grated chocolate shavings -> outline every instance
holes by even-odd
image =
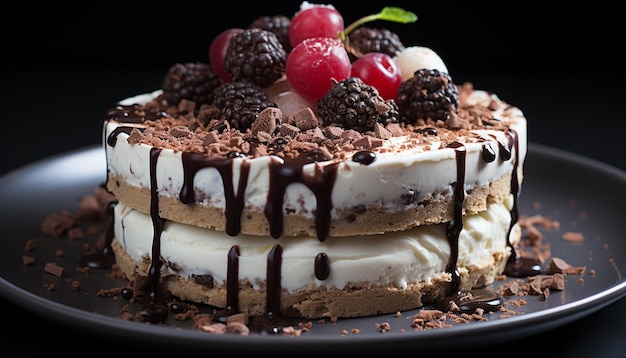
[[[571,265],[562,259],[557,257],[553,257],[550,262],[547,266],[547,272],[553,274],[557,273],[567,275],[572,275],[576,274],[581,275],[586,271],[586,267],[584,266],[579,267],[575,267]]]
[[[101,208],[100,203],[97,197],[93,195],[89,195],[87,196],[83,196],[80,201],[78,210],[76,216],[78,220],[85,221],[94,220],[98,220],[102,218],[102,212]]]
[[[28,240],[27,241],[24,248],[25,253],[26,252],[29,252],[35,250],[37,247],[37,243],[35,239],[33,238],[32,238]]]
[[[64,269],[63,267],[57,265],[57,264],[53,262],[49,262],[44,265],[44,271],[55,276],[60,277],[63,275]]]
[[[82,228],[77,226],[78,227],[74,227],[67,230],[67,235],[70,240],[79,240],[84,238],[85,236],[84,232]]]
[[[152,112],[168,114],[157,120],[146,120],[142,123],[146,128],[132,130],[128,142],[132,144],[141,143],[177,151],[186,151],[214,156],[224,156],[231,152],[241,153],[251,157],[272,154],[285,158],[294,158],[315,148],[304,146],[303,143],[316,143],[334,158],[341,158],[343,151],[372,150],[383,147],[382,142],[398,136],[406,136],[406,146],[420,145],[428,150],[430,143],[439,143],[443,146],[459,140],[459,136],[464,136],[467,142],[477,142],[486,140],[469,130],[489,128],[506,129],[506,123],[494,118],[492,112],[506,105],[503,101],[493,99],[467,102],[474,89],[470,82],[459,86],[460,103],[458,111],[449,121],[418,120],[416,124],[395,123],[379,124],[371,131],[363,133],[338,127],[333,124],[324,127],[316,114],[316,108],[306,107],[295,113],[287,113],[276,107],[269,107],[260,112],[251,124],[250,128],[242,132],[229,126],[229,122],[219,119],[219,111],[212,105],[204,105],[198,110],[193,102],[186,101],[178,106],[168,106],[162,94],[142,106],[136,105],[138,113]],[[437,134],[425,136],[416,132],[426,127],[437,128]],[[278,147],[274,145],[277,138],[286,142]],[[227,141],[232,136],[240,137],[240,142]]]
[[[583,234],[579,232],[565,232],[562,237],[564,241],[572,243],[579,243],[584,242],[585,239]]]
[[[28,266],[30,265],[34,265],[35,263],[35,258],[31,256],[25,255],[22,256],[22,261],[24,265]]]
[[[96,294],[96,296],[101,297],[108,297],[119,296],[124,288],[125,287],[114,287],[116,288],[106,289],[100,289]]]
[[[49,214],[41,224],[41,231],[46,234],[52,237],[60,237],[65,234],[67,230],[76,226],[77,222],[76,216],[66,211],[61,212],[53,212]]]
[[[526,232],[525,239],[527,244],[532,246],[536,246],[540,245],[544,238],[543,234],[538,228],[543,228],[552,230],[556,230],[560,228],[560,224],[557,220],[552,220],[544,216],[540,215],[526,216],[528,215],[521,215],[518,221],[519,225],[524,228]]]

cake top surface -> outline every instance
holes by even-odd
[[[399,123],[376,123],[371,130],[361,131],[334,125],[321,126],[313,107],[303,107],[295,113],[285,113],[278,107],[267,108],[259,113],[250,128],[244,131],[231,127],[228,122],[220,119],[216,114],[218,110],[215,105],[202,105],[196,110],[197,103],[183,99],[178,106],[170,106],[160,89],[148,95],[129,98],[114,110],[107,112],[107,118],[142,128],[131,132],[128,140],[131,144],[140,143],[176,151],[192,152],[212,156],[231,156],[235,153],[244,154],[249,158],[270,155],[275,155],[284,158],[297,158],[303,153],[316,153],[318,160],[342,159],[347,155],[361,151],[373,151],[379,153],[410,150],[426,151],[444,148],[455,142],[472,143],[485,141],[480,131],[506,130],[516,116],[521,117],[519,109],[508,104],[487,92],[474,90],[471,82],[459,86],[459,109],[447,120],[418,119],[415,124]]]
[[[409,23],[418,19],[413,13],[394,7],[385,7],[379,14],[363,17],[345,28],[341,15],[332,5],[312,4],[304,1],[291,19],[281,15],[260,17],[246,28],[228,28],[211,42],[208,63],[176,63],[165,75],[160,89],[148,95],[129,98],[105,113],[105,121],[115,121],[138,129],[130,131],[129,142],[212,156],[232,156],[252,158],[270,155],[294,159],[306,154],[310,161],[342,160],[357,152],[372,151],[379,153],[414,150],[427,151],[448,147],[455,142],[470,143],[486,141],[482,130],[506,131],[517,118],[523,117],[517,108],[509,105],[491,93],[474,90],[472,83],[455,84],[443,60],[429,48],[421,46],[405,46],[397,35],[389,30],[366,27],[365,23],[373,19]]]

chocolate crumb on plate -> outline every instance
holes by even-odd
[[[33,265],[35,262],[35,258],[31,256],[25,255],[22,256],[23,260],[22,261],[24,265]]]
[[[56,263],[52,262],[47,262],[44,267],[44,271],[55,276],[60,277],[63,275],[64,269],[63,267],[57,265]]]
[[[27,252],[35,250],[37,247],[37,243],[35,239],[33,238],[32,238],[28,240],[27,241],[25,245],[24,251]]]

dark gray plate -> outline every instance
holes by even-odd
[[[314,322],[313,328],[299,337],[215,335],[191,329],[190,321],[175,321],[171,316],[164,325],[151,325],[119,319],[120,310],[129,301],[96,296],[99,289],[119,287],[124,281],[107,277],[108,270],[91,270],[87,276],[75,271],[85,242],[92,237],[72,242],[65,237],[55,239],[42,235],[39,228],[42,221],[50,211],[75,210],[81,197],[91,192],[105,180],[104,155],[100,147],[91,147],[31,164],[0,178],[0,210],[4,237],[0,242],[0,293],[23,308],[45,318],[94,335],[104,336],[138,345],[148,343],[168,348],[182,347],[202,349],[214,353],[219,350],[234,352],[320,352],[389,351],[411,349],[418,353],[427,350],[443,351],[453,346],[478,347],[520,338],[552,329],[593,313],[626,295],[626,282],[622,274],[626,269],[626,242],[621,235],[624,218],[623,205],[626,201],[626,173],[596,161],[552,148],[531,143],[525,167],[525,177],[521,193],[520,214],[543,214],[561,222],[558,230],[542,230],[554,256],[562,258],[574,266],[587,266],[584,275],[567,276],[565,291],[553,291],[545,301],[538,296],[525,296],[526,305],[514,309],[517,315],[502,319],[497,312],[487,320],[453,325],[447,328],[415,332],[411,326],[411,318],[417,311],[403,312],[401,318],[390,315],[352,319],[341,319],[335,323]],[[36,258],[36,265],[25,266],[22,261],[26,240],[36,238],[39,248],[27,254]],[[43,272],[43,264],[52,261],[65,268],[64,277],[59,278]],[[567,243],[561,237],[567,231],[581,232],[586,240],[581,243]],[[378,323],[390,322],[391,331],[383,333],[378,330]],[[71,280],[80,281],[81,288],[78,292],[71,289]],[[65,255],[61,257],[55,255],[55,249],[64,249]],[[55,290],[48,291],[45,285],[55,283]],[[350,333],[354,328],[359,328],[360,334]]]

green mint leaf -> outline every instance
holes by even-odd
[[[398,7],[384,7],[379,13],[366,16],[359,19],[344,29],[344,31],[340,32],[339,37],[340,41],[344,41],[348,34],[356,28],[367,22],[378,20],[382,20],[400,23],[411,23],[417,21],[417,16],[414,12],[407,11]]]
[[[380,13],[378,18],[381,20],[384,20],[401,23],[409,23],[416,22],[418,17],[415,13],[408,11],[402,9],[397,7],[384,7]]]

